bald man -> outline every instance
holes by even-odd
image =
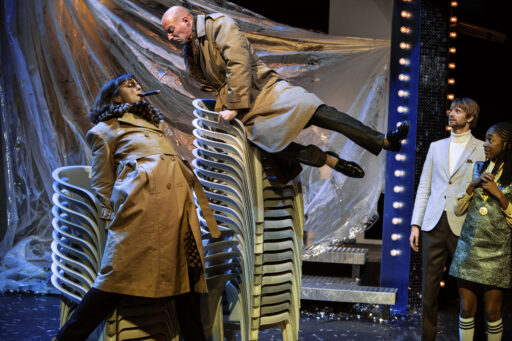
[[[334,152],[325,152],[313,145],[303,146],[293,142],[302,129],[312,125],[339,132],[370,152],[376,155],[383,149],[398,152],[401,146],[400,140],[406,138],[409,126],[407,122],[384,135],[363,124],[350,116],[324,104],[317,96],[300,87],[292,85],[263,63],[256,55],[251,45],[232,18],[222,13],[193,16],[191,12],[180,6],[173,6],[166,11],[162,17],[162,27],[167,33],[169,41],[177,46],[183,47],[187,69],[194,78],[217,93],[215,110],[219,113],[219,121],[229,121],[236,117],[244,123],[250,141],[265,151],[292,163],[297,162],[311,166],[320,167],[326,164],[335,170],[351,177],[364,177],[364,171],[356,163],[340,159]]]

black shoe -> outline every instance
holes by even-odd
[[[363,169],[356,163],[351,161],[347,161],[339,158],[339,156],[335,153],[331,151],[327,151],[326,153],[337,158],[338,158],[338,160],[334,168],[334,170],[335,170],[349,177],[357,178],[361,178],[364,177],[365,173]]]
[[[401,125],[394,129],[389,131],[386,135],[386,139],[388,140],[389,144],[389,145],[384,147],[384,149],[393,152],[399,152],[401,148],[401,140],[405,139],[408,135],[409,127],[409,123],[408,121],[404,121]]]

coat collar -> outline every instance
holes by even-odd
[[[214,19],[214,20],[224,15],[221,13],[211,13],[213,14],[203,15],[197,15],[196,20],[196,28],[197,38],[205,37],[206,33],[205,24],[207,18],[211,18]]]
[[[158,127],[152,124],[140,117],[134,114],[127,112],[122,116],[116,119],[118,120],[118,121],[130,124],[136,126],[142,127],[158,131],[162,131],[162,123],[160,122]]]

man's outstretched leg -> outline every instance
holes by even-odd
[[[308,123],[308,126],[313,125],[341,133],[355,143],[367,150],[376,155],[380,153],[381,149],[397,152],[400,150],[401,145],[400,141],[406,138],[408,134],[409,126],[409,122],[404,122],[398,127],[391,130],[385,135],[363,124],[363,123],[347,114],[339,111],[333,107],[325,105],[321,105],[317,109]]]
[[[345,175],[351,177],[360,178],[364,177],[364,171],[357,163],[341,159],[333,152],[325,152],[316,146],[312,145],[305,146],[292,142],[285,149],[280,152],[272,154],[290,162],[297,162],[315,167],[321,167],[327,164],[328,166]]]

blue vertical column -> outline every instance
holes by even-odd
[[[390,70],[388,129],[396,127],[399,122],[406,120],[410,122],[409,134],[399,153],[387,153],[386,164],[386,183],[385,187],[380,286],[398,288],[397,300],[395,305],[391,307],[394,314],[407,311],[410,264],[410,246],[409,242],[410,226],[414,194],[414,178],[416,134],[420,47],[421,9],[421,0],[395,0],[393,7]]]

